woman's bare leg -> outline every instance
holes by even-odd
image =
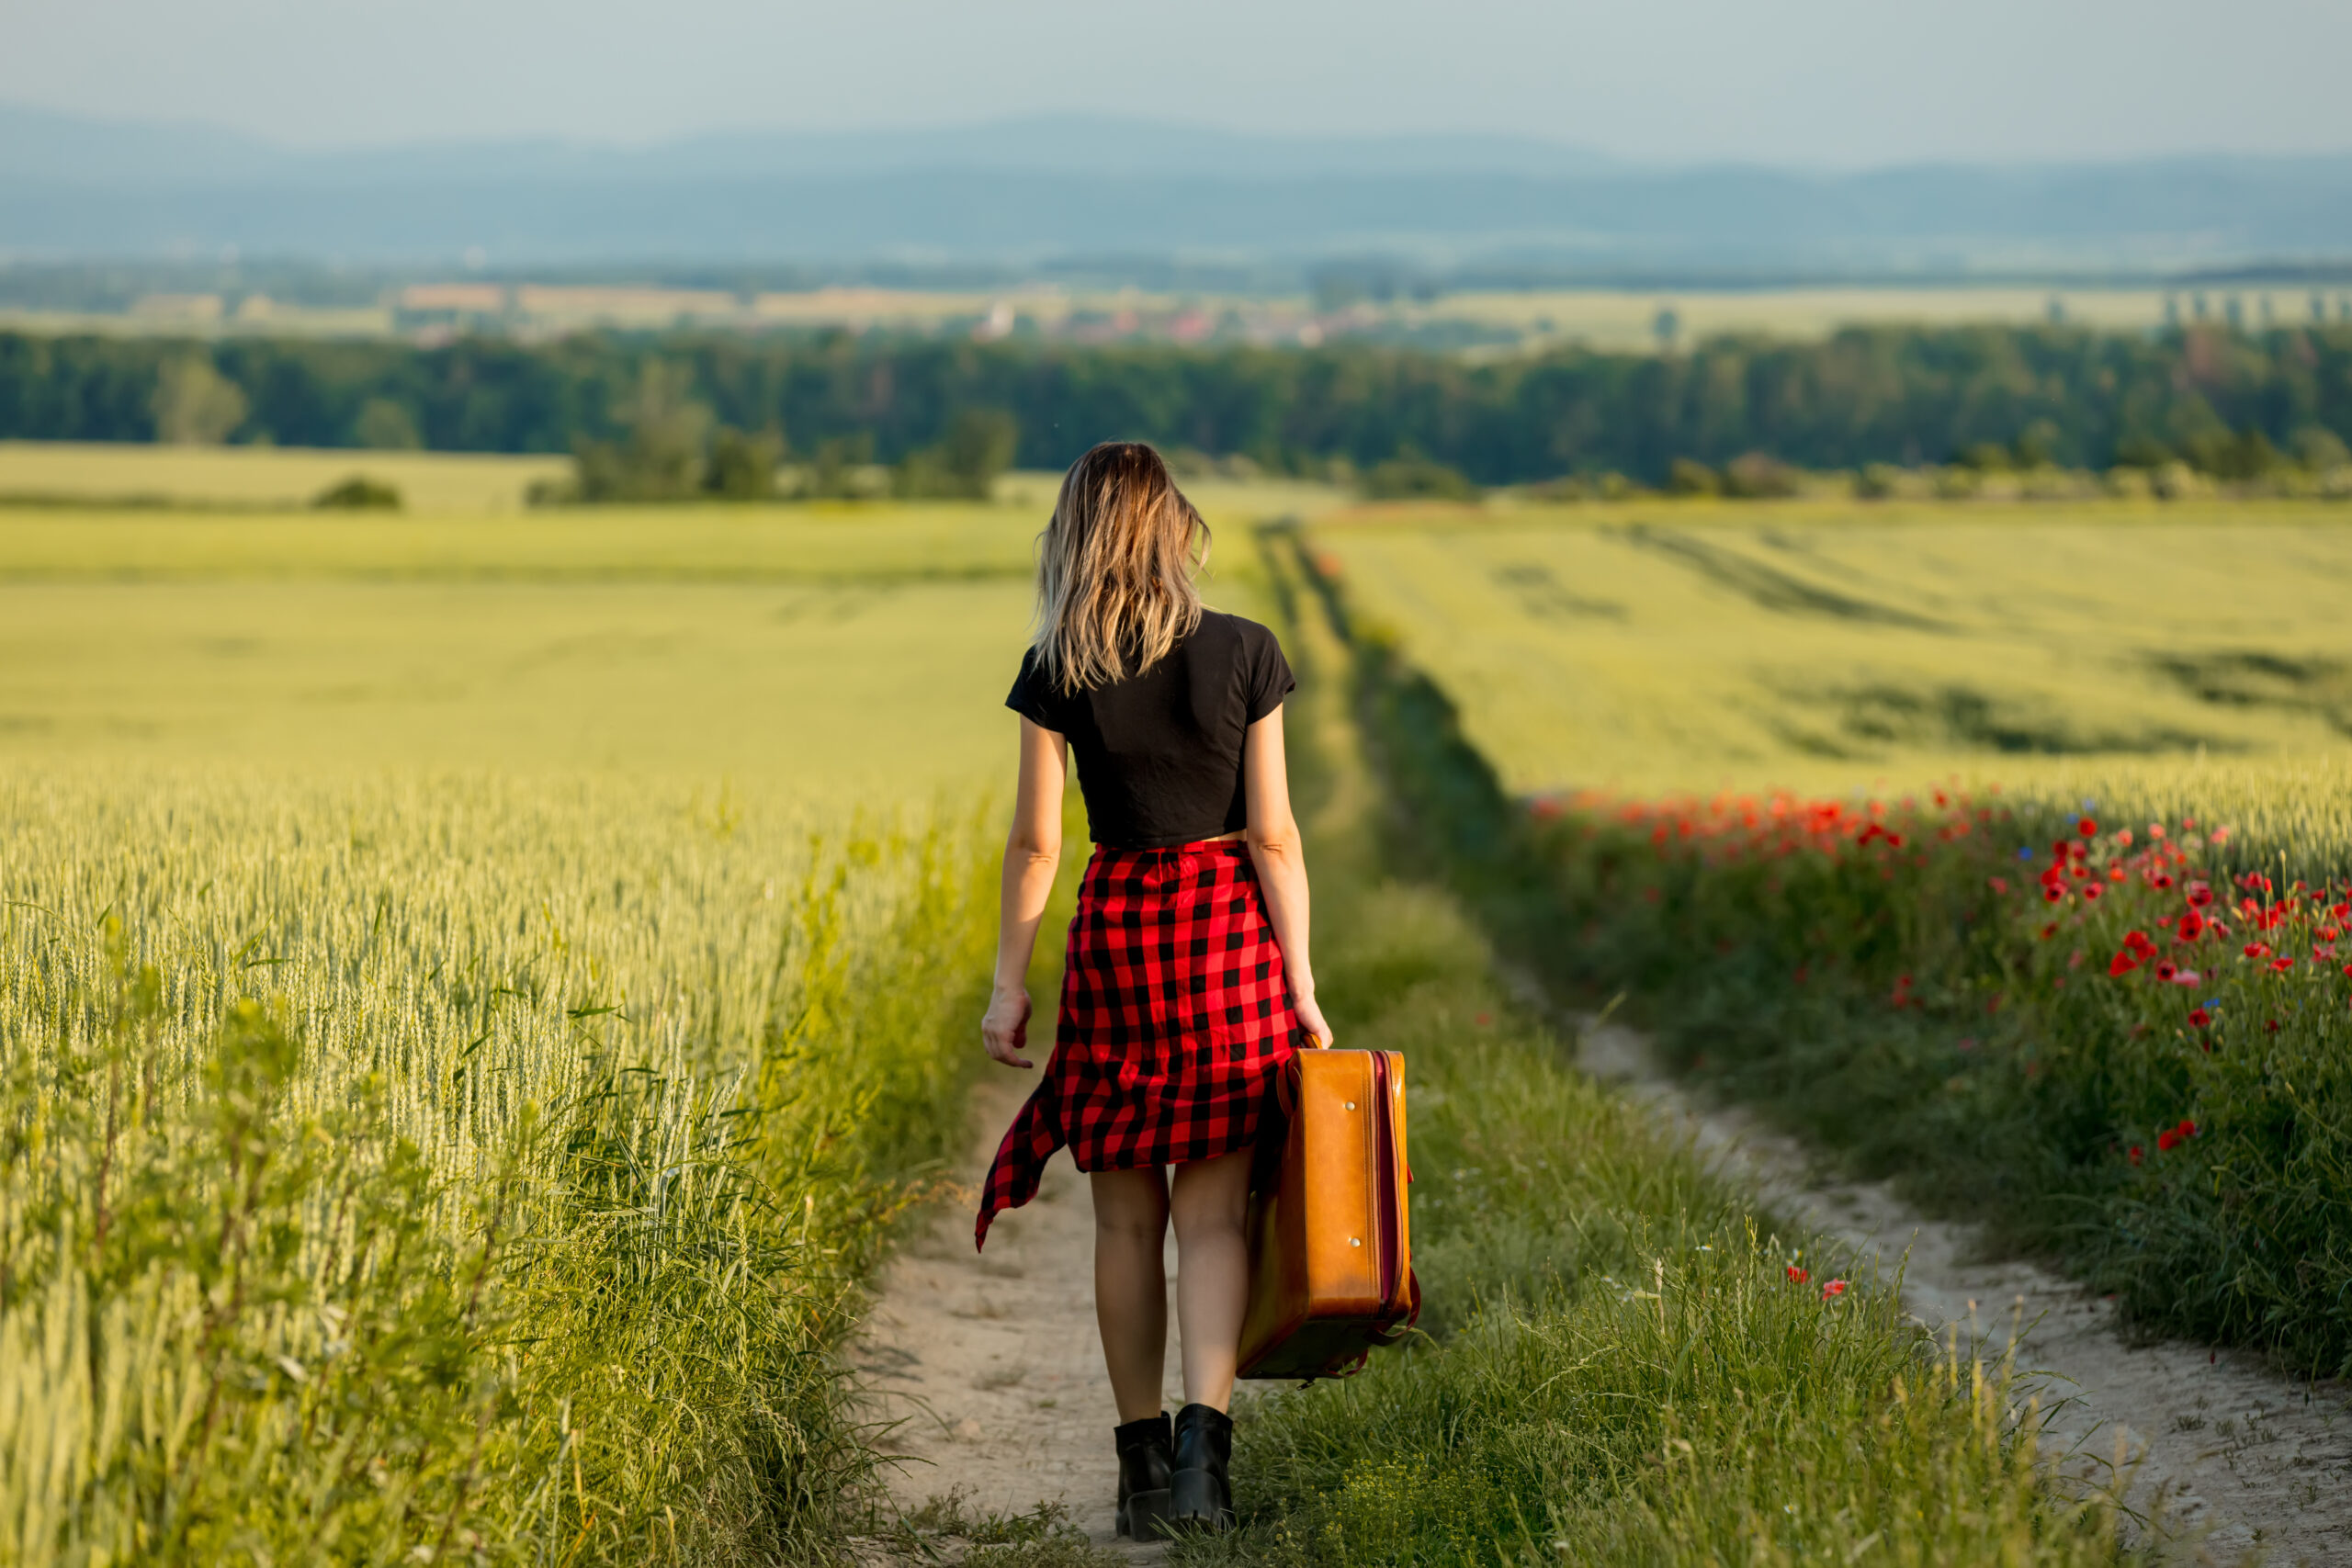
[[[1236,1374],[1238,1339],[1247,1302],[1248,1259],[1244,1225],[1252,1153],[1243,1149],[1214,1159],[1175,1167],[1170,1201],[1179,1248],[1178,1307],[1185,1402],[1227,1410]]]
[[[1095,1220],[1094,1284],[1099,1332],[1121,1424],[1148,1419],[1160,1414],[1167,1331],[1163,1246],[1170,1212],[1169,1192],[1162,1169],[1157,1166],[1141,1169],[1096,1172],[1090,1176]]]

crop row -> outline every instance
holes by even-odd
[[[831,832],[790,811],[613,785],[540,786],[475,780],[300,784],[227,771],[136,777],[21,773],[0,786],[11,829],[0,948],[0,1556],[22,1562],[438,1561],[573,1562],[779,1559],[815,1552],[866,1465],[830,1354],[883,1235],[961,1125],[948,1023],[969,1004],[977,863],[967,826]]]

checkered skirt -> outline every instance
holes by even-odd
[[[1069,933],[1056,1045],[1043,1079],[1016,1117],[989,1170],[977,1222],[976,1244],[982,1247],[994,1214],[1031,1200],[1052,1152],[1067,1144],[1080,1171],[1125,1169],[1203,1160],[1250,1146],[1291,1055],[1296,1028],[1283,963],[1248,850],[1237,840],[1156,850],[1098,847],[1084,876]]]

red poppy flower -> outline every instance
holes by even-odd
[[[2177,940],[2184,942],[2192,942],[2201,934],[2205,927],[2205,920],[2193,910],[2182,915],[2175,927]]]
[[[2009,889],[2009,885],[2006,878],[1996,876],[1988,877],[1988,884],[1992,890],[2000,894],[2006,894]]]
[[[2188,902],[2193,908],[2201,908],[2211,904],[2213,896],[2210,886],[2202,881],[2192,881],[2187,886],[2186,896]]]
[[[2119,831],[2116,835],[2117,841],[2120,844],[2127,847],[2133,842],[2133,834],[2132,829],[2125,829]]]
[[[2064,890],[2060,886],[2053,884],[2044,886],[2043,894],[2046,901],[2053,904],[2064,901],[2065,895]]]
[[[2157,945],[2143,931],[2135,929],[2127,932],[2123,940],[2125,947],[2143,955],[2154,953]]]
[[[2155,966],[2156,978],[2163,982],[2170,982],[2174,980],[2177,973],[2177,967],[2171,961],[2159,961]]]
[[[2168,1153],[2174,1148],[2178,1140],[2178,1135],[2171,1129],[2165,1129],[2158,1134],[2157,1145],[2160,1152]]]
[[[2143,1162],[2144,1153],[2143,1146],[2134,1145],[2128,1151],[2128,1156],[2132,1165],[2138,1166]]]
[[[2133,971],[2140,967],[2139,960],[2128,949],[2118,953],[2111,961],[2109,968],[2109,976],[2120,976]]]
[[[2352,919],[2352,902],[2334,904],[2329,912],[2338,919]]]
[[[2184,1117],[2175,1129],[2177,1137],[2180,1142],[2195,1137],[2198,1134],[2198,1125],[2193,1120]]]
[[[2077,829],[2083,838],[2087,839],[2095,837],[2098,831],[2096,820],[2088,817],[2084,817],[2077,822]]]
[[[1810,1277],[1808,1270],[1799,1266],[1792,1264],[1786,1269],[1787,1278],[1792,1282],[1801,1284],[1808,1281]]]
[[[2211,1013],[2202,1007],[2192,1010],[2188,1017],[2189,1023],[2196,1028],[2202,1029],[2209,1027],[2212,1021]]]
[[[2272,1033],[2279,1032],[2280,1023],[2275,1019],[2266,1020],[2266,1032]]]
[[[2169,890],[2175,884],[2175,880],[2169,873],[2159,872],[2151,878],[2151,885],[2160,890]]]
[[[1834,1279],[1826,1282],[1823,1288],[1823,1296],[1825,1300],[1832,1300],[1842,1296],[1848,1289],[1848,1281],[1842,1279]]]
[[[2296,961],[2290,957],[2283,956],[2274,959],[2269,966],[2274,972],[2284,973],[2290,971]]]
[[[2086,884],[2081,891],[2086,900],[2095,901],[2103,894],[2104,888],[2094,882]]]
[[[2244,956],[2249,959],[2260,958],[2270,955],[2271,950],[2267,944],[2258,942],[2245,944],[2243,950]]]

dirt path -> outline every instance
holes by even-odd
[[[1111,1435],[1117,1419],[1104,1371],[1092,1309],[1091,1209],[1080,1177],[1065,1152],[1055,1156],[1035,1201],[994,1221],[986,1254],[974,1254],[970,1206],[948,1205],[929,1234],[903,1249],[885,1271],[879,1300],[852,1353],[882,1417],[901,1422],[886,1450],[907,1457],[889,1480],[892,1500],[910,1510],[935,1497],[957,1496],[971,1514],[1019,1514],[1057,1502],[1096,1545],[1116,1546],[1140,1562],[1157,1562],[1165,1549],[1114,1540],[1115,1466]],[[993,1068],[975,1094],[975,1147],[962,1176],[974,1186],[1035,1077]],[[1182,1404],[1172,1342],[1166,1408]]]
[[[2069,1468],[2093,1474],[2113,1463],[2119,1440],[2140,1461],[2129,1502],[2189,1533],[2206,1531],[2205,1551],[2215,1562],[2233,1562],[2257,1547],[2269,1565],[2352,1563],[2352,1410],[2341,1387],[2292,1385],[2249,1357],[2183,1343],[2130,1344],[2115,1331],[2113,1304],[2026,1262],[1982,1262],[1974,1227],[1926,1219],[1881,1184],[1826,1179],[1801,1145],[1739,1109],[1700,1104],[1671,1083],[1634,1031],[1604,1024],[1581,1032],[1580,1066],[1614,1082],[1685,1124],[1698,1145],[1747,1181],[1780,1213],[1842,1242],[1889,1274],[1903,1265],[1905,1297],[1916,1314],[1939,1330],[1952,1323],[1985,1335],[1996,1355],[2020,1314],[2026,1325],[2016,1365],[2035,1373],[2045,1406],[2063,1400],[2051,1425],[2053,1438],[2077,1450]]]

